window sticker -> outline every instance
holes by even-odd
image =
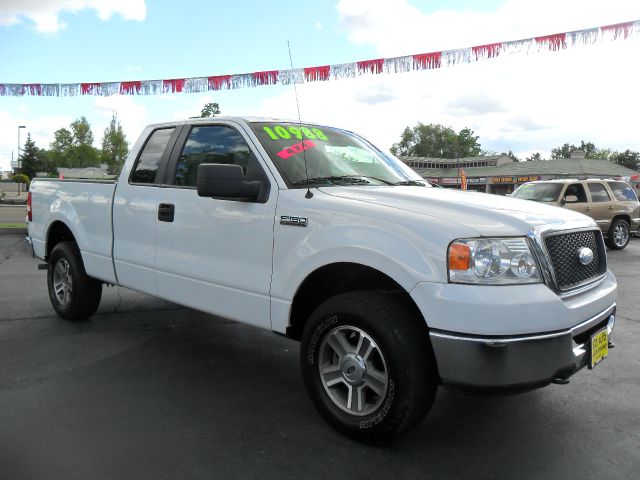
[[[277,153],[278,156],[283,159],[287,159],[294,155],[298,154],[302,152],[311,148],[315,147],[317,145],[313,141],[307,140],[284,149]]]
[[[302,126],[293,126],[285,127],[281,125],[276,125],[272,127],[264,126],[263,129],[269,136],[272,140],[276,141],[284,139],[284,140],[288,140],[292,138],[296,138],[299,140],[306,138],[310,140],[315,140],[328,141],[328,138],[323,131],[317,128],[310,128]]]

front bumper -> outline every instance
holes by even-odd
[[[494,336],[469,335],[440,330],[430,330],[430,337],[442,382],[453,386],[480,388],[512,388],[532,386],[540,386],[553,382],[564,382],[572,375],[589,363],[590,355],[589,341],[591,334],[606,326],[610,334],[615,322],[615,303],[602,312],[568,329],[532,335]]]

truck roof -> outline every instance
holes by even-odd
[[[217,116],[215,117],[192,117],[187,119],[167,122],[154,123],[149,125],[153,127],[166,126],[184,124],[204,123],[208,123],[214,120],[228,120],[239,121],[248,123],[267,122],[298,123],[301,123],[297,120],[293,119],[289,119],[269,117],[238,116]],[[303,124],[323,125],[316,122],[310,121],[302,121]]]

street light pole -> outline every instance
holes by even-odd
[[[20,130],[27,127],[23,125],[19,125],[18,128],[18,143],[17,158],[18,172],[16,173],[21,173],[21,169],[20,150]],[[21,187],[19,182],[18,185],[18,193],[21,194]]]

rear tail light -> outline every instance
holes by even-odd
[[[27,202],[27,216],[28,222],[32,222],[32,197],[31,192],[28,193]]]

